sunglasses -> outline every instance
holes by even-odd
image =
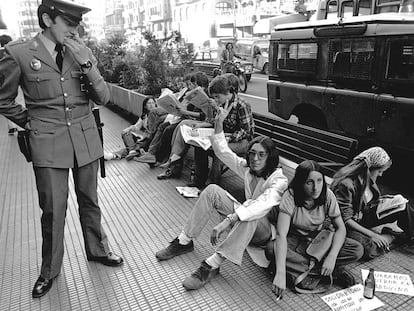
[[[268,153],[266,152],[257,152],[253,150],[248,151],[249,157],[254,158],[257,154],[258,159],[261,160],[265,159],[267,157]]]

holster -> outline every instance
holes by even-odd
[[[17,137],[19,148],[21,152],[24,156],[27,162],[31,162],[32,161],[32,157],[30,144],[29,139],[30,130],[19,130],[17,134]]]

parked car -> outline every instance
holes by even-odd
[[[266,74],[268,74],[269,50],[269,40],[265,39],[251,38],[244,38],[236,41],[235,50],[237,54],[247,60],[247,61],[252,63],[254,68],[257,69]],[[251,77],[247,77],[249,81]]]

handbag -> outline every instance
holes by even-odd
[[[31,148],[30,146],[29,137],[30,131],[28,130],[19,130],[17,134],[17,137],[19,148],[21,152],[24,156],[27,162],[31,162],[32,160]]]
[[[330,289],[333,283],[332,275],[329,276],[329,282],[324,286],[317,286],[320,284],[321,278],[320,276],[311,280],[312,285],[307,288],[302,288],[297,286],[307,278],[316,264],[321,262],[331,248],[335,231],[328,229],[324,229],[320,231],[310,243],[306,249],[306,252],[310,259],[309,265],[306,271],[301,274],[296,278],[294,282],[295,290],[299,293],[323,293]]]

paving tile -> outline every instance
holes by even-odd
[[[190,174],[187,166],[181,179],[160,181],[155,178],[162,170],[158,168],[151,169],[145,164],[123,160],[106,162],[107,177],[99,180],[99,200],[103,215],[103,224],[113,250],[124,257],[125,263],[121,268],[110,268],[86,260],[76,201],[71,180],[65,231],[65,253],[62,270],[49,293],[40,299],[31,299],[31,289],[39,273],[41,247],[40,212],[32,168],[19,153],[15,136],[7,136],[6,121],[0,118],[0,154],[2,161],[0,167],[0,310],[181,310],[329,310],[318,295],[298,295],[288,290],[283,300],[277,302],[271,290],[271,281],[263,269],[253,264],[246,254],[240,267],[227,262],[221,268],[220,275],[202,289],[194,292],[186,292],[180,283],[199,266],[201,261],[212,253],[213,249],[209,242],[209,232],[219,217],[213,217],[196,241],[194,251],[166,262],[158,262],[153,254],[168,244],[180,231],[196,200],[182,198],[174,188],[185,184]],[[360,268],[372,267],[378,270],[409,274],[413,278],[414,258],[395,250],[382,257],[367,263],[358,263],[350,266],[353,275],[361,282]],[[107,108],[101,108],[101,114],[104,125],[105,150],[114,151],[122,148],[121,130],[130,124]],[[382,310],[414,310],[414,300],[407,296],[378,293],[378,297],[387,304]],[[243,199],[243,182],[230,170],[223,175],[223,186],[239,199]]]

